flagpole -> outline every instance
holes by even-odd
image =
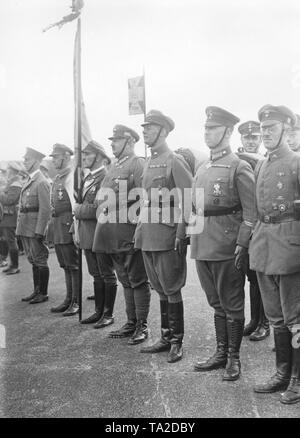
[[[82,172],[82,168],[81,164],[82,160],[82,120],[81,113],[82,107],[81,84],[81,19],[79,16],[77,23],[77,34],[78,38],[77,53],[77,64],[78,68],[77,75],[78,73],[77,82],[77,87],[76,94],[77,100],[76,104],[77,108],[77,167],[77,182],[78,204],[82,203],[81,178]],[[78,298],[79,310],[79,322],[82,318],[82,250],[78,248],[79,274],[79,294]]]
[[[143,65],[143,69],[144,85],[144,90],[143,94],[144,106],[144,123],[146,119],[146,94],[145,90],[146,84],[145,72],[145,68]],[[145,159],[147,159],[147,146],[148,145],[144,144],[145,154]]]

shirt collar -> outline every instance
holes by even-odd
[[[36,170],[31,173],[29,173],[29,178],[32,179],[33,179],[33,178],[36,174],[40,172],[40,169],[38,169]]]
[[[231,148],[229,147],[227,147],[215,153],[212,150],[211,153],[211,161],[215,161],[228,155],[231,153]]]
[[[268,160],[271,161],[282,158],[287,155],[290,151],[289,147],[287,145],[283,145],[278,148],[268,153]]]
[[[154,151],[151,148],[151,158],[155,158],[159,156],[168,151],[169,151],[169,149],[167,145],[166,144],[162,144],[161,146]]]

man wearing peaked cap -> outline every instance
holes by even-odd
[[[93,296],[88,296],[88,299],[95,299],[95,312],[89,317],[81,321],[82,324],[89,324],[96,323],[103,317],[105,304],[105,293],[109,294],[109,288],[115,289],[117,284],[116,276],[114,272],[113,263],[110,257],[106,259],[105,269],[101,269],[97,262],[96,253],[92,251],[93,241],[97,222],[96,213],[97,207],[95,201],[96,197],[107,171],[106,166],[110,163],[110,159],[105,152],[104,147],[92,139],[82,151],[82,155],[83,167],[86,171],[79,198],[81,202],[74,205],[74,214],[78,224],[78,244],[80,248],[84,250],[89,273],[93,278]]]
[[[168,202],[164,193],[168,194],[171,190],[182,195],[184,200],[185,190],[191,189],[192,177],[189,166],[181,156],[174,153],[169,149],[166,140],[169,132],[173,130],[175,125],[173,121],[159,111],[153,110],[146,115],[145,121],[142,125],[145,144],[151,148],[151,156],[146,165],[143,175],[142,187],[147,195],[141,213],[135,236],[135,247],[142,250],[145,265],[148,277],[152,285],[159,294],[161,323],[161,338],[154,344],[141,349],[142,353],[157,353],[165,351],[169,352],[167,362],[172,363],[181,360],[183,355],[184,319],[184,313],[181,289],[184,287],[186,279],[186,247],[187,243],[185,218],[189,216],[189,211],[183,212],[180,207],[179,196],[174,196],[174,200]],[[158,199],[151,195],[158,191]]]
[[[287,142],[291,150],[300,154],[300,115],[296,114],[296,120],[297,118],[295,125],[290,129],[288,133]]]
[[[3,235],[7,243],[10,260],[10,265],[2,270],[8,275],[12,275],[20,272],[18,265],[18,258],[19,252],[15,232],[16,228],[18,204],[22,187],[22,183],[18,173],[24,168],[19,162],[11,161],[8,164],[7,184],[4,188],[0,190],[0,203],[3,207],[3,217],[0,223],[0,227],[3,231]]]
[[[257,153],[262,140],[261,141],[260,123],[255,121],[247,121],[238,126],[238,130],[241,135],[241,140],[243,148],[239,149],[239,152],[243,152],[243,151],[251,153]]]
[[[80,282],[78,252],[73,240],[72,230],[73,218],[73,209],[75,204],[74,193],[74,170],[70,159],[74,152],[68,147],[59,143],[53,144],[53,150],[51,154],[53,165],[57,172],[58,172],[53,182],[51,189],[51,206],[53,230],[53,239],[55,250],[59,265],[64,271],[65,276],[66,294],[64,301],[58,306],[51,308],[51,312],[60,313],[66,317],[73,316],[79,312],[79,302],[78,304]]]
[[[18,217],[17,222],[16,235],[21,237],[23,246],[28,259],[32,266],[34,289],[33,293],[27,297],[23,298],[22,301],[26,301],[32,304],[42,303],[48,300],[48,287],[49,275],[48,258],[49,252],[44,240],[50,216],[50,187],[49,183],[45,178],[39,168],[41,162],[45,155],[31,148],[27,148],[24,158],[24,166],[28,174],[28,178],[22,188],[20,197]]]
[[[231,150],[230,141],[234,125],[239,122],[238,118],[229,112],[218,107],[208,107],[206,111],[205,134],[205,141],[211,153],[211,159],[199,166],[194,180],[193,191],[193,202],[196,215],[204,217],[204,228],[202,233],[191,234],[191,257],[196,260],[196,266],[200,282],[206,294],[209,303],[214,309],[214,317],[217,345],[216,353],[207,360],[196,363],[194,367],[195,371],[206,371],[226,367],[223,380],[230,381],[238,379],[240,375],[240,365],[239,354],[244,328],[244,293],[245,267],[247,260],[247,250],[255,219],[255,209],[254,205],[255,187],[253,170],[248,163],[238,158]],[[197,189],[204,192],[204,212],[203,206],[197,204]]]
[[[295,126],[296,117],[290,109],[284,106],[276,106],[266,105],[260,109],[258,114],[261,124],[262,138],[265,146],[268,151],[268,156],[258,164],[255,170],[256,176],[256,201],[258,221],[254,230],[250,246],[250,268],[256,271],[266,315],[274,329],[274,334],[276,357],[276,373],[264,383],[255,386],[254,391],[261,393],[271,393],[285,390],[280,399],[281,403],[290,404],[300,402],[300,350],[298,341],[300,318],[299,295],[300,271],[299,263],[300,253],[300,156],[289,149],[287,142],[289,130]]]
[[[248,262],[247,269],[247,275],[250,285],[250,306],[251,318],[249,323],[245,327],[244,332],[244,336],[250,336],[250,341],[259,341],[265,339],[270,333],[269,322],[265,315],[259,287],[257,279],[256,272],[251,270]],[[260,127],[260,123],[255,121],[250,120],[241,124],[238,129],[238,130],[241,135],[241,141],[243,146],[239,148],[237,153],[238,157],[248,162],[254,170],[258,162],[265,157],[257,152],[262,141]]]
[[[116,160],[112,165],[104,179],[97,196],[98,208],[98,221],[95,232],[93,248],[96,252],[99,265],[105,271],[109,260],[113,260],[119,280],[123,287],[124,293],[127,322],[119,329],[111,332],[109,336],[113,338],[122,338],[129,337],[128,344],[133,346],[146,340],[148,336],[147,320],[148,316],[150,299],[150,290],[141,252],[134,249],[133,240],[137,219],[129,217],[129,210],[135,201],[127,199],[130,191],[138,189],[141,185],[141,177],[144,166],[144,159],[136,156],[134,150],[134,146],[139,137],[135,131],[123,125],[116,125],[113,130],[113,136],[110,137],[112,150]],[[105,284],[105,309],[103,319],[94,327],[101,328],[113,320],[113,307],[116,294],[116,286]],[[106,199],[108,191],[115,194],[111,201]]]

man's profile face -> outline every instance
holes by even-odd
[[[89,169],[94,165],[96,158],[96,156],[97,154],[91,151],[87,151],[82,153],[82,159],[83,167]]]
[[[205,124],[205,131],[204,136],[205,142],[208,147],[208,148],[213,149],[217,146],[218,146],[224,134],[226,128],[223,126],[206,126]]]
[[[149,146],[154,145],[154,143],[160,130],[161,130],[161,126],[156,124],[147,124],[143,126],[143,135],[145,144]]]
[[[127,141],[127,139],[122,137],[123,138],[114,138],[111,142],[111,146],[113,155],[116,157],[118,157],[122,150],[124,146]]]
[[[262,134],[262,138],[265,148],[270,151],[279,147],[279,143],[282,132],[283,126],[281,122],[275,121],[269,121],[268,124],[262,124],[261,129]]]
[[[24,160],[24,166],[27,172],[30,171],[30,170],[35,163],[35,161],[31,156],[27,155],[25,155]]]

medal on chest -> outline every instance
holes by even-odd
[[[63,191],[61,187],[60,187],[57,193],[58,195],[58,200],[63,200]]]
[[[221,187],[219,183],[215,183],[213,186],[213,195],[216,196],[221,196],[222,194]]]

